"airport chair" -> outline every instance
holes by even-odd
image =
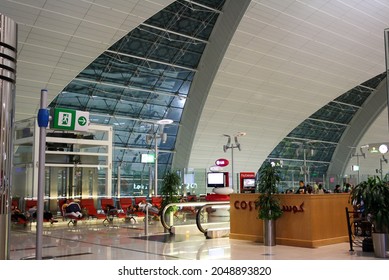
[[[93,198],[83,198],[85,199],[81,199],[80,204],[81,208],[86,212],[89,217],[94,218],[101,219],[105,219],[106,217],[106,215],[102,213],[98,213],[96,208],[95,206],[95,202]]]
[[[142,211],[138,210],[139,204],[144,201],[147,201],[147,198],[143,196],[144,197],[135,197],[135,206],[134,204],[136,211],[135,209],[135,214],[139,217],[144,217],[145,215],[146,214]]]
[[[160,196],[156,196],[158,197],[151,197],[151,204],[159,209],[161,209],[162,201],[162,197]]]
[[[124,198],[119,198],[119,202],[120,208],[123,212],[125,216],[124,215],[124,220],[127,222],[132,220],[135,224],[136,220],[135,217],[137,216],[135,212],[135,208],[134,207],[132,198],[128,197],[122,197]],[[119,214],[120,216],[120,213]]]
[[[25,211],[29,211],[28,210],[37,206],[37,200],[31,199],[26,199],[25,202]]]
[[[101,207],[104,212],[106,216],[104,220],[103,219],[103,224],[107,223],[105,222],[112,223],[114,218],[115,217],[119,217],[118,213],[118,209],[115,207],[115,203],[113,199],[114,198],[103,198],[99,201],[101,202]]]

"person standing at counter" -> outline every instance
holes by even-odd
[[[318,187],[317,194],[324,194],[325,192],[325,191],[322,186],[322,184],[319,184]]]
[[[335,186],[334,193],[341,193],[342,192],[341,188],[339,184],[338,184]]]
[[[307,190],[305,185],[304,182],[305,181],[300,180],[299,183],[299,187],[296,192],[296,194],[305,194]]]

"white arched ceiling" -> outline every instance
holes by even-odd
[[[224,153],[222,147],[227,142],[223,134],[234,134],[243,130],[247,135],[240,138],[242,151],[234,153],[235,171],[255,171],[279,142],[295,127],[325,104],[359,84],[383,72],[385,67],[383,31],[389,24],[389,18],[385,17],[389,10],[389,5],[381,1],[324,1],[252,1],[234,35],[212,86],[200,120],[189,162],[190,167],[207,167],[214,164],[215,159],[222,157],[230,158],[230,152]]]
[[[292,129],[321,107],[350,89],[384,71],[383,30],[389,26],[389,6],[386,2],[368,0],[356,1],[346,0],[342,1],[278,0],[257,1],[252,0],[231,41],[209,93],[194,137],[188,167],[205,168],[214,164],[215,159],[222,157],[230,158],[230,152],[224,153],[222,147],[227,142],[223,134],[234,134],[243,130],[247,135],[240,138],[242,152],[235,151],[235,172],[246,171],[255,171],[274,148]],[[103,51],[139,24],[172,2],[167,0],[149,1],[71,1],[49,0],[43,1],[5,0],[0,2],[0,11],[15,20],[19,26],[19,37],[17,75],[16,118],[21,119],[35,116],[39,105],[39,92],[43,87],[49,90],[49,100],[54,98],[72,79]],[[387,126],[383,127],[382,116],[370,127],[369,138],[379,134],[381,139],[387,132]],[[381,141],[378,137],[369,141]]]
[[[81,71],[99,55],[131,30],[169,4],[174,0],[143,1],[133,0],[129,1],[115,0],[106,1],[102,0],[93,1],[85,0],[48,0],[44,1],[38,0],[1,0],[0,5],[0,12],[14,20],[18,25],[18,46],[17,69],[16,98],[16,120],[29,118],[36,115],[39,105],[40,91],[45,87],[48,91],[48,98],[49,102]]]

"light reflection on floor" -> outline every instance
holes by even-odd
[[[227,259],[236,260],[370,260],[376,259],[373,253],[362,252],[361,248],[356,248],[352,255],[349,251],[349,243],[344,243],[312,249],[278,245],[270,247],[251,241],[236,240],[227,238],[207,239],[201,234],[182,234],[172,235],[165,233],[159,222],[155,221],[148,228],[148,235],[145,235],[144,223],[128,224],[121,222],[107,227],[99,223],[81,223],[74,227],[68,227],[64,222],[44,227],[43,234],[43,257],[64,260],[128,260],[132,259],[141,260],[172,260],[176,259],[191,260],[223,260]],[[10,241],[10,256],[11,260],[33,259],[35,255],[36,238],[34,226],[26,227],[12,226]]]

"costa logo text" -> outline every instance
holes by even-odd
[[[240,201],[238,200],[234,202],[234,208],[238,210],[242,209],[243,210],[249,209],[247,210],[251,211],[254,209],[255,209],[255,202],[253,201]]]
[[[291,212],[295,213],[300,212],[304,212],[304,207],[303,209],[304,203],[303,201],[300,205],[301,206],[291,206],[283,205],[282,207],[282,211],[285,212]]]

